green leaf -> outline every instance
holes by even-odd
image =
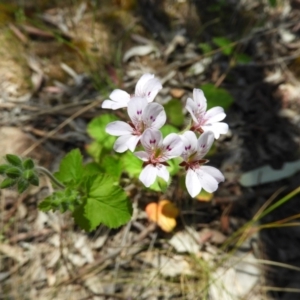
[[[148,188],[150,189],[157,192],[161,192],[161,189],[159,183],[158,185],[158,181],[156,178],[155,182]]]
[[[23,173],[23,177],[27,180],[28,180],[32,179],[35,175],[35,172],[32,170],[25,170]]]
[[[7,154],[6,156],[6,160],[12,165],[18,167],[22,167],[22,161],[17,155]]]
[[[83,176],[91,176],[96,175],[103,172],[101,168],[98,163],[92,162],[87,164],[84,167],[84,172]]]
[[[11,187],[16,184],[17,180],[10,178],[6,178],[1,182],[0,187],[0,189],[4,189],[10,187]]]
[[[206,84],[201,86],[201,88],[203,91],[207,100],[207,109],[217,106],[221,106],[225,109],[229,108],[230,106],[234,101],[233,97],[224,89],[215,87],[213,84]]]
[[[5,174],[6,170],[12,167],[10,166],[12,165],[4,164],[2,165],[0,165],[0,174]]]
[[[270,6],[272,7],[276,7],[277,5],[277,0],[268,0]]]
[[[53,209],[53,202],[51,198],[52,195],[46,198],[38,204],[39,211],[40,210],[42,211],[45,212],[49,211]]]
[[[252,61],[252,58],[246,54],[242,53],[240,53],[236,55],[236,59],[238,63],[240,63],[244,64],[248,63]]]
[[[87,231],[93,231],[99,224],[103,224],[111,228],[116,228],[124,224],[130,220],[132,213],[132,205],[123,189],[114,184],[115,179],[108,175],[104,174],[99,174],[99,175],[88,178],[85,183],[86,193],[86,198],[83,204],[82,204],[76,208],[73,214],[76,224]]]
[[[198,46],[202,51],[205,55],[206,54],[212,51],[212,48],[210,44],[206,43],[199,43]]]
[[[173,99],[170,101],[165,105],[164,106],[168,119],[169,123],[175,126],[179,127],[183,125],[184,121],[184,116],[182,110],[182,105],[179,99]]]
[[[24,192],[29,186],[30,184],[27,180],[23,179],[20,179],[17,184],[18,193],[20,194]]]
[[[120,177],[122,172],[122,163],[120,159],[120,157],[107,156],[103,161],[100,166],[104,173],[106,173],[112,176],[118,180],[119,180]]]
[[[90,145],[87,146],[87,151],[88,153],[96,162],[100,163],[101,159],[102,151],[103,153],[103,148],[101,143],[97,141],[93,141]]]
[[[74,149],[65,156],[62,160],[60,164],[59,172],[58,172],[54,174],[57,179],[63,183],[67,184],[69,183],[77,186],[82,178],[84,170],[82,163],[82,156],[79,150],[78,149]]]
[[[87,131],[91,137],[92,137],[97,141],[106,149],[111,150],[113,149],[113,145],[116,139],[116,137],[112,136],[105,132],[105,129],[108,124],[109,123],[117,120],[119,119],[115,116],[111,114],[105,114],[101,116],[93,119],[88,125]]]
[[[8,177],[14,179],[18,178],[22,175],[22,171],[17,167],[11,167],[7,169],[5,173]]]
[[[37,174],[35,172],[34,175],[30,178],[28,180],[30,183],[31,184],[35,186],[39,186],[39,178]]]
[[[143,161],[136,157],[132,152],[128,151],[121,157],[122,166],[124,171],[127,172],[130,177],[138,178],[141,171],[142,171],[142,167]]]
[[[173,176],[177,174],[179,170],[180,169],[179,164],[181,160],[178,158],[174,158],[170,160],[168,160],[169,167],[167,167],[171,176]]]
[[[26,158],[23,162],[23,167],[25,170],[29,170],[34,168],[35,165],[34,164],[33,160],[29,158],[27,160]]]
[[[166,137],[168,134],[173,133],[177,133],[179,132],[178,128],[175,127],[171,125],[168,124],[164,125],[161,129],[161,130],[163,137]]]
[[[157,192],[165,192],[169,185],[169,183],[162,179],[163,178],[157,177],[155,181],[149,188],[150,189]],[[170,183],[170,180],[169,181]]]
[[[52,210],[54,211],[58,210],[62,213],[66,212],[67,210],[74,211],[76,205],[77,207],[78,205],[79,195],[78,191],[68,188],[66,189],[61,191],[57,191],[43,200],[44,201],[40,202],[38,206],[40,210],[45,212],[48,211]]]
[[[232,41],[224,37],[216,37],[212,39],[215,44],[220,47],[223,54],[226,55],[230,55],[233,51]]]

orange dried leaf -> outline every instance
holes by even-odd
[[[160,209],[162,214],[166,216],[171,218],[175,218],[179,215],[179,211],[177,207],[174,204],[168,200],[161,200],[158,205]]]
[[[157,203],[152,202],[154,203],[150,203],[146,206],[145,210],[149,219],[150,220],[157,223],[158,217],[159,212]]]
[[[150,220],[158,224],[159,227],[166,232],[170,232],[175,228],[176,224],[176,219],[174,219],[178,216],[179,212],[178,208],[172,203],[168,200],[161,200],[158,204],[153,202],[153,203],[148,204],[145,210],[149,219]]]
[[[158,224],[161,229],[166,232],[170,232],[175,228],[177,223],[176,224],[176,219],[167,217],[163,215],[160,215],[160,217],[157,224]]]

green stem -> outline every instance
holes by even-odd
[[[65,186],[53,176],[51,172],[45,168],[43,167],[37,166],[35,167],[36,171],[37,171],[49,177],[51,181],[53,181],[59,188],[64,189],[65,189]]]

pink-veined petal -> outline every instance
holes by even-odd
[[[207,101],[202,90],[200,89],[194,89],[193,92],[193,98],[197,106],[197,112],[200,114],[204,113],[206,111],[207,107]]]
[[[130,135],[123,135],[119,137],[116,141],[113,148],[114,148],[115,151],[119,153],[122,153],[128,150],[128,146],[127,143],[128,139],[132,136]]]
[[[198,147],[197,154],[194,158],[194,160],[198,160],[204,157],[207,153],[211,147],[214,141],[214,136],[213,132],[208,131],[203,133],[202,134],[198,140]]]
[[[154,75],[152,74],[146,73],[145,75],[144,73],[138,81],[135,88],[135,96],[142,97],[146,96],[145,95],[145,91],[146,83],[150,80],[154,78]]]
[[[197,151],[198,141],[195,133],[191,131],[185,131],[181,136],[181,137],[183,144],[183,152],[181,156],[182,156],[184,160],[187,160],[189,156],[196,152]]]
[[[209,166],[201,166],[201,168],[202,170],[210,175],[215,178],[218,183],[223,182],[225,179],[223,175],[217,168]]]
[[[162,143],[162,135],[160,131],[153,129],[146,129],[141,138],[141,142],[146,152],[151,153],[157,149],[161,147]]]
[[[167,182],[168,182],[170,176],[168,171],[166,167],[167,166],[161,165],[163,164],[159,164],[156,166],[157,170],[157,176],[160,177]]]
[[[134,151],[141,137],[142,136],[132,135],[127,141],[127,145],[128,149],[132,152]]]
[[[212,176],[208,173],[203,170],[202,167],[200,167],[194,171],[197,173],[198,179],[201,185],[204,190],[210,193],[212,193],[216,191],[218,187],[218,181]]]
[[[181,155],[183,150],[183,143],[179,135],[174,133],[171,133],[164,138],[163,143],[163,156],[161,160],[159,161],[165,161],[172,158],[177,157]]]
[[[133,128],[128,124],[122,121],[116,121],[109,123],[106,127],[105,131],[111,135],[116,136],[127,135],[132,133],[133,132]]]
[[[144,161],[148,161],[150,156],[149,155],[147,152],[143,151],[136,151],[138,152],[134,152],[134,155],[138,157],[140,159]]]
[[[147,187],[151,186],[154,183],[157,176],[157,173],[158,169],[154,166],[151,164],[149,164],[143,169],[139,176],[140,181]]]
[[[135,126],[139,126],[140,123],[141,125],[142,119],[142,114],[144,110],[148,104],[147,100],[145,98],[137,97],[133,97],[128,104],[127,112],[132,122]]]
[[[205,118],[205,124],[209,124],[221,121],[222,120],[226,117],[226,113],[225,115],[224,110],[222,107],[214,107],[210,109],[205,113],[204,120]]]
[[[166,114],[164,110],[163,106],[157,103],[149,103],[144,109],[142,115],[142,119],[144,123],[146,128],[154,128],[158,129],[162,127],[165,124],[166,120]]]
[[[186,107],[186,109],[190,114],[194,122],[198,123],[197,112],[197,106],[195,102],[190,98],[188,98],[186,104],[185,109]]]
[[[210,125],[205,125],[201,127],[205,132],[208,131],[209,131],[213,132],[215,139],[217,139],[219,138],[221,134],[226,134],[228,132],[228,128],[229,128],[227,123],[221,122],[216,122],[218,123],[208,124]]]
[[[186,179],[185,181],[187,190],[189,193],[191,197],[193,197],[197,196],[200,192],[202,188],[201,184],[200,184],[198,176],[194,170],[190,169],[189,168],[186,175]]]
[[[165,124],[167,117],[164,109],[156,118],[156,119],[152,124],[152,128],[159,129]]]
[[[148,102],[152,102],[153,101],[157,94],[162,88],[161,82],[156,78],[152,78],[145,83],[144,88],[144,94],[147,99]]]

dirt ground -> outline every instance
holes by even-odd
[[[34,0],[22,2],[1,0],[0,7],[0,156],[11,153],[32,157],[41,165],[53,171],[57,170],[59,162],[67,152],[75,148],[81,149],[86,161],[92,161],[86,151],[92,141],[86,131],[88,124],[93,118],[106,113],[99,104],[116,87],[132,92],[136,82],[143,73],[154,73],[162,82],[164,88],[157,97],[157,101],[164,104],[175,98],[183,104],[195,88],[208,84],[227,91],[235,101],[226,110],[229,132],[217,140],[214,154],[210,159],[210,164],[221,169],[226,179],[210,201],[191,199],[176,178],[166,194],[157,195],[134,182],[126,189],[134,205],[134,216],[128,224],[115,230],[101,226],[91,233],[85,233],[78,228],[69,214],[43,213],[37,209],[38,203],[53,190],[51,182],[43,177],[39,187],[32,188],[20,197],[14,189],[0,190],[0,299],[211,299],[216,300],[231,299],[300,299],[300,233],[298,220],[300,215],[299,194],[249,227],[242,227],[264,209],[300,187],[300,4],[299,0],[257,1],[118,0],[112,1],[58,1]],[[145,205],[159,197],[170,199],[181,210],[173,233],[166,233],[146,218]],[[268,165],[280,176],[262,183],[258,177],[251,183],[241,180],[246,173]]]

